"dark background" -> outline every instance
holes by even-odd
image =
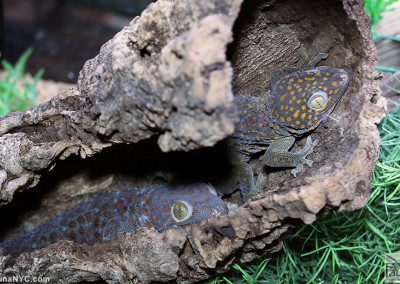
[[[43,78],[66,82],[75,83],[85,61],[96,56],[101,46],[110,39],[133,19],[143,11],[152,0],[0,0],[0,49],[2,57],[14,64],[20,55],[29,47],[33,47],[33,53],[27,63],[27,72],[35,74],[42,66],[45,70]]]

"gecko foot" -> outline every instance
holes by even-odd
[[[245,198],[245,202],[246,201],[262,192],[263,190],[263,185],[265,184],[267,179],[266,178],[263,174],[260,173],[257,178],[257,180],[253,187],[252,188],[247,194]]]
[[[295,166],[297,167],[290,171],[295,178],[297,174],[298,173],[303,170],[303,165],[305,164],[309,166],[310,167],[312,167],[313,161],[305,158],[308,155],[312,153],[315,146],[317,145],[318,141],[319,140],[312,141],[311,136],[307,137],[306,143],[302,150],[301,150],[297,153],[300,157],[297,165]]]

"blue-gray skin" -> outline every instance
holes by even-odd
[[[349,76],[345,70],[331,67],[314,67],[320,60],[327,58],[328,54],[324,53],[315,54],[315,48],[310,58],[306,58],[303,51],[303,63],[298,67],[286,67],[274,71],[271,76],[271,95],[267,98],[241,94],[236,97],[235,102],[239,106],[240,120],[237,124],[235,131],[229,139],[230,152],[233,166],[233,177],[228,183],[217,187],[217,191],[223,194],[229,194],[240,188],[244,201],[260,190],[258,181],[255,185],[252,168],[247,164],[251,154],[266,150],[263,159],[265,164],[272,167],[295,167],[291,172],[294,176],[302,170],[304,164],[312,167],[312,161],[306,158],[313,150],[318,141],[313,141],[308,136],[305,147],[296,153],[288,151],[295,142],[295,138],[313,130],[330,114],[344,93],[349,83]]]
[[[126,233],[135,231],[141,227],[153,228],[160,232],[167,229],[179,227],[200,222],[204,220],[228,214],[227,206],[216,194],[215,190],[211,185],[202,183],[188,183],[186,184],[165,184],[156,186],[136,188],[103,194],[83,202],[54,219],[40,226],[32,231],[3,242],[0,246],[3,250],[3,255],[11,254],[16,255],[46,247],[61,240],[68,240],[78,244],[92,244],[104,242]]]

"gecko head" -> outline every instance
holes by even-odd
[[[317,67],[303,71],[298,71],[290,74],[284,77],[276,83],[269,99],[270,109],[270,115],[274,120],[277,125],[284,128],[291,133],[299,135],[314,129],[330,114],[344,93],[349,83],[349,76],[345,70],[341,69],[321,66],[323,67]]]
[[[157,230],[161,231],[172,228],[180,227],[185,225],[197,223],[209,219],[228,214],[228,210],[226,205],[217,195],[214,188],[211,185],[202,183],[183,183],[181,184],[170,184],[166,187],[162,188],[164,190],[159,190],[157,195],[152,197],[152,201],[149,205],[149,209],[152,217],[152,223]]]

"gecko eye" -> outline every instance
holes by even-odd
[[[309,99],[307,103],[307,106],[312,109],[316,110],[320,110],[326,106],[328,99],[328,97],[326,93],[322,91],[318,91],[312,95]]]
[[[182,222],[190,218],[192,214],[193,210],[191,205],[185,201],[181,201],[174,203],[171,208],[171,212],[173,219],[177,222]]]

